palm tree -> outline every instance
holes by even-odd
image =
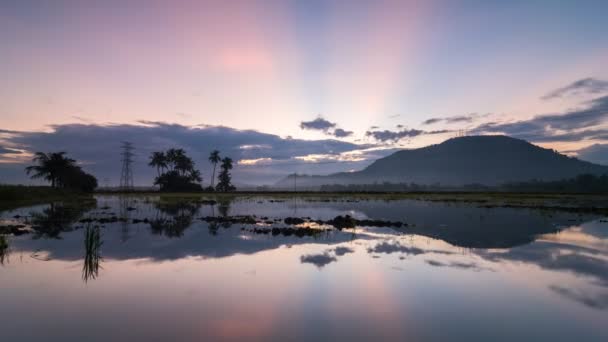
[[[214,179],[216,170],[216,166],[221,160],[220,155],[218,150],[213,150],[210,155],[208,159],[213,165],[213,170],[211,183],[211,187],[214,187]]]
[[[66,152],[45,153],[41,152],[36,152],[32,161],[38,164],[26,167],[26,171],[28,175],[34,173],[31,177],[32,179],[39,178],[43,178],[48,181],[50,181],[52,187],[56,187],[60,185],[60,179],[69,171],[77,167],[74,160],[65,156]]]
[[[150,157],[150,161],[148,165],[154,167],[156,167],[158,176],[160,177],[160,171],[165,168],[167,167],[167,158],[164,152],[153,152]]]
[[[226,157],[222,159],[222,163],[221,168],[225,170],[229,170],[233,168],[233,161],[231,158],[227,157]]]
[[[216,190],[226,192],[235,190],[235,187],[231,183],[231,176],[229,170],[233,168],[233,162],[231,158],[227,157],[223,159],[222,158],[221,171],[218,177],[219,181]]]

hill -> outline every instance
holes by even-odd
[[[409,150],[402,150],[377,160],[363,170],[349,173],[338,173],[326,176],[298,176],[297,183],[299,188],[316,187],[326,184],[369,184],[386,182],[395,183],[439,184],[447,186],[458,186],[470,184],[481,184],[491,186],[498,185],[508,182],[521,182],[533,180],[552,181],[575,177],[581,174],[590,174],[599,175],[608,173],[608,167],[587,162],[561,154],[553,150],[542,148],[525,141],[505,136],[469,136],[450,139],[440,144]],[[289,176],[276,184],[277,187],[293,188],[293,176]]]

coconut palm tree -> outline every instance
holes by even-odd
[[[164,152],[160,151],[162,152],[153,152],[150,157],[150,161],[148,165],[154,167],[156,167],[157,171],[157,175],[160,176],[161,172],[162,169],[163,171],[166,167],[167,169],[168,163],[167,158]]]
[[[220,152],[217,150],[213,150],[210,155],[208,159],[213,165],[213,170],[211,182],[211,187],[214,187],[214,181],[216,169],[217,164],[221,161]]]
[[[233,169],[233,160],[227,157],[222,159],[221,167],[221,171],[218,177],[219,181],[216,190],[225,192],[232,191],[236,189],[231,183],[231,176],[229,170]]]
[[[45,153],[41,152],[36,152],[32,161],[38,164],[26,167],[26,171],[28,175],[32,173],[31,177],[32,179],[39,178],[43,178],[51,183],[52,187],[60,186],[60,179],[66,175],[66,173],[76,168],[76,161],[65,156],[66,152]]]

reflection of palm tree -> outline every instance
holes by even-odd
[[[101,239],[101,232],[99,226],[92,227],[88,226],[85,231],[84,239],[85,253],[82,272],[82,279],[86,282],[90,279],[96,279],[100,268],[100,263],[103,259],[100,254],[100,250],[103,243]]]
[[[9,247],[8,240],[5,235],[0,235],[0,265],[4,265],[5,262],[8,258]]]
[[[28,175],[34,173],[30,178],[43,178],[46,180],[51,182],[51,186],[54,187],[58,186],[59,179],[67,172],[76,167],[75,160],[65,157],[66,152],[46,153],[40,152],[36,152],[32,161],[38,164],[26,167],[26,171]]]
[[[35,237],[58,238],[61,233],[62,232],[71,230],[71,225],[79,219],[87,211],[95,207],[96,203],[94,200],[81,203],[51,203],[49,207],[45,208],[42,212],[35,212],[31,213],[31,221],[32,227],[36,233]]]
[[[177,201],[179,202],[167,201],[162,200],[155,204],[157,211],[156,218],[150,221],[149,223],[152,233],[157,234],[164,235],[168,237],[181,237],[186,229],[191,226],[194,217],[200,208],[200,204],[196,201],[190,202]]]
[[[217,164],[221,161],[221,158],[218,150],[213,150],[210,155],[209,157],[209,161],[213,164],[213,170],[211,182],[211,187],[214,187],[214,180],[216,169]]]

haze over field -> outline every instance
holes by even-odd
[[[150,185],[156,171],[146,166],[150,152],[183,147],[201,170],[205,184],[209,182],[212,170],[206,158],[214,148],[235,159],[234,180],[237,184],[272,184],[292,173],[321,175],[362,170],[374,161],[400,150],[432,145],[460,135],[504,134],[595,163],[608,164],[608,42],[607,3],[603,1],[537,2],[407,1],[180,1],[57,1],[49,2],[26,0],[0,3],[0,74],[0,183],[35,183],[22,172],[35,151],[65,151],[99,179],[101,185],[117,185],[120,174],[120,141],[129,140],[136,146],[134,170],[135,185]]]

